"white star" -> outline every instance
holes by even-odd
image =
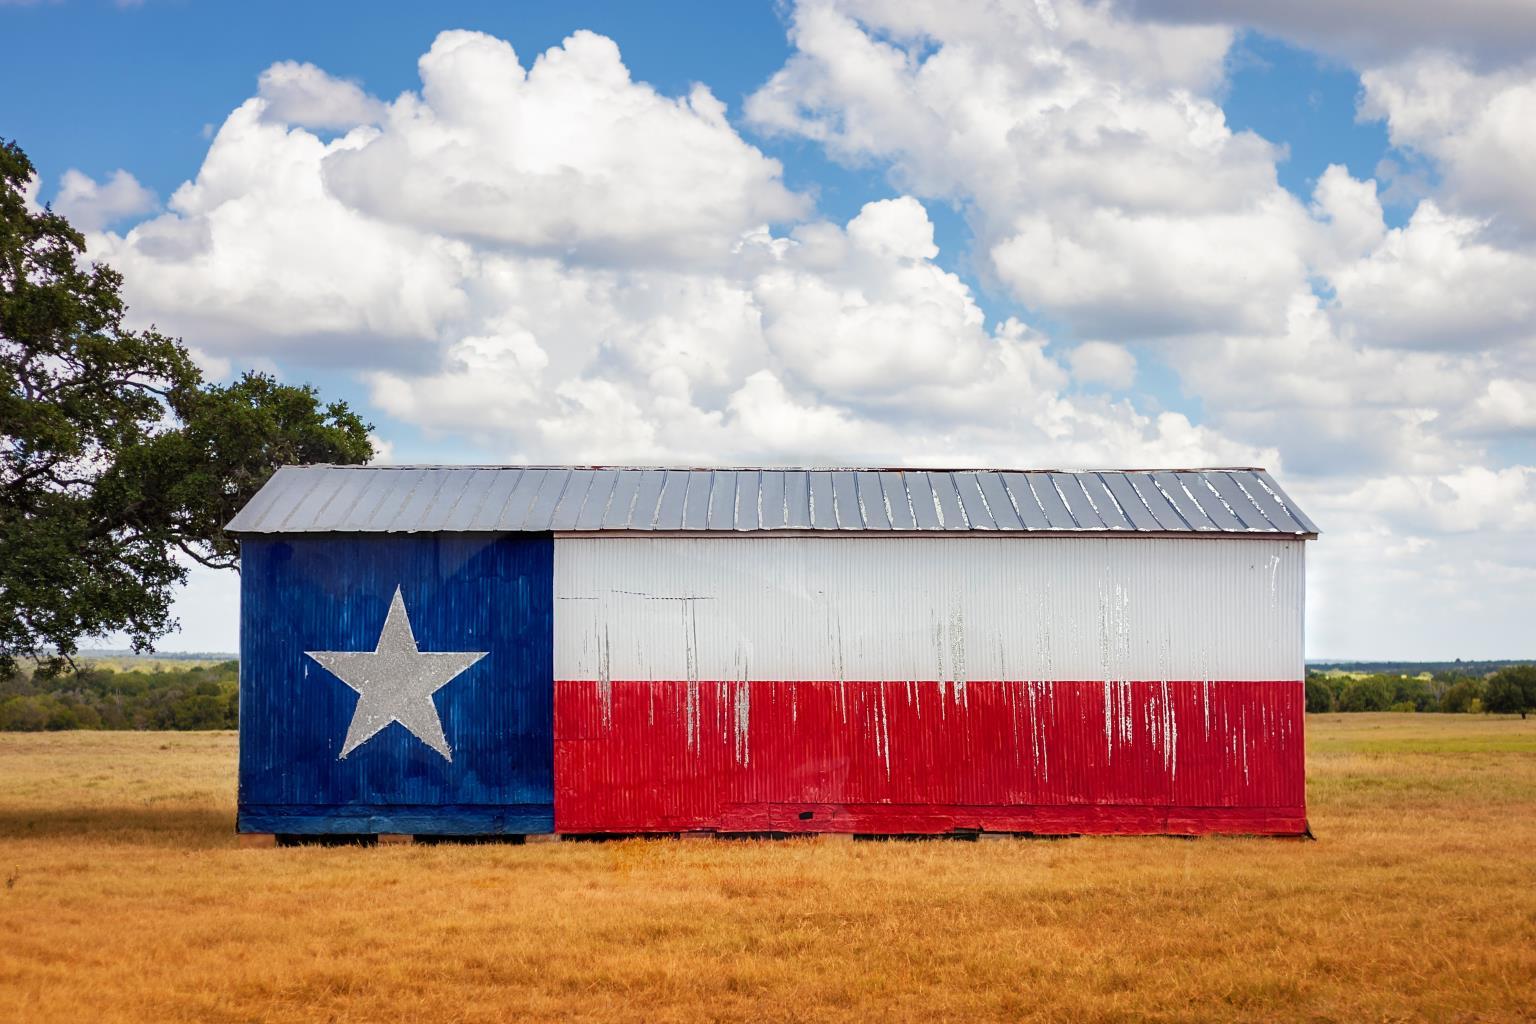
[[[304,652],[360,695],[339,760],[395,721],[451,762],[452,756],[432,694],[485,656],[487,652],[420,652],[417,646],[398,585],[374,651],[318,651]]]

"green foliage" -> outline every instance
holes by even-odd
[[[1440,710],[1449,713],[1469,713],[1480,709],[1485,686],[1482,680],[1470,677],[1463,677],[1451,683],[1445,691],[1441,699]]]
[[[1527,714],[1536,710],[1536,665],[1516,664],[1504,667],[1485,678],[1457,669],[1437,673],[1430,677],[1389,674],[1357,675],[1309,671],[1306,678],[1306,708],[1311,713],[1334,711],[1348,712],[1379,711],[1473,713],[1484,711]]]
[[[1318,673],[1308,672],[1305,683],[1306,712],[1311,713],[1325,713],[1335,710],[1335,694],[1326,677]]]
[[[212,567],[233,567],[236,552],[221,527],[280,465],[301,462],[362,463],[373,456],[367,425],[341,402],[322,405],[313,387],[282,385],[266,374],[247,374],[228,387],[207,384],[180,341],[151,330],[127,329],[119,275],[106,266],[84,263],[84,238],[58,214],[29,210],[22,191],[33,175],[33,164],[15,143],[0,143],[0,427],[0,673],[9,673],[22,657],[38,661],[45,675],[69,666],[82,638],[123,631],[140,651],[174,628],[169,612],[173,588],[186,577],[181,555]]]
[[[1425,679],[1414,676],[1379,677],[1390,680],[1393,690],[1392,698],[1393,710],[1428,711],[1438,710],[1441,688],[1431,679]]]
[[[1519,713],[1523,720],[1530,711],[1536,711],[1536,665],[1519,665],[1502,669],[1488,678],[1482,701],[1484,711],[1499,713]]]
[[[1339,696],[1338,710],[1346,712],[1381,711],[1387,710],[1394,702],[1396,688],[1388,677],[1372,676],[1359,679],[1352,679],[1347,682]]]
[[[117,671],[89,666],[54,674],[16,672],[0,681],[0,731],[31,731],[85,729],[234,729],[238,720],[238,662],[230,661],[211,666],[172,671]]]

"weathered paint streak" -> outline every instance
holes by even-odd
[[[591,680],[559,680],[555,700],[556,828],[571,833],[670,831],[691,829],[937,833],[961,829],[1062,833],[1300,833],[1306,830],[1303,735],[1304,691],[1300,681],[971,681],[962,688],[933,682],[611,680],[606,694]]]
[[[552,826],[552,538],[431,533],[412,537],[340,535],[244,539],[242,546],[241,715],[238,826],[242,831],[307,833],[342,832],[468,833],[549,831]],[[397,723],[390,725],[341,760],[338,756],[359,696],[303,654],[306,650],[357,651],[374,649],[397,585],[401,591],[420,650],[489,652],[432,697],[454,754],[451,763]]]

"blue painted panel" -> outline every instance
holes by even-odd
[[[402,831],[432,833],[552,831],[553,541],[549,535],[399,534],[248,537],[242,541],[240,830],[269,832]],[[440,688],[432,698],[453,756],[451,762],[395,721],[341,759],[340,755],[359,694],[306,655],[306,651],[374,651],[397,585],[421,652],[487,652],[484,657]],[[384,823],[378,829],[354,827],[360,822]]]

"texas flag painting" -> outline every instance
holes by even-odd
[[[242,550],[242,614],[265,625],[242,633],[242,667],[240,828],[280,833],[534,833],[552,830],[551,727],[552,540],[537,536],[425,535],[407,538],[330,537],[245,540]]]

